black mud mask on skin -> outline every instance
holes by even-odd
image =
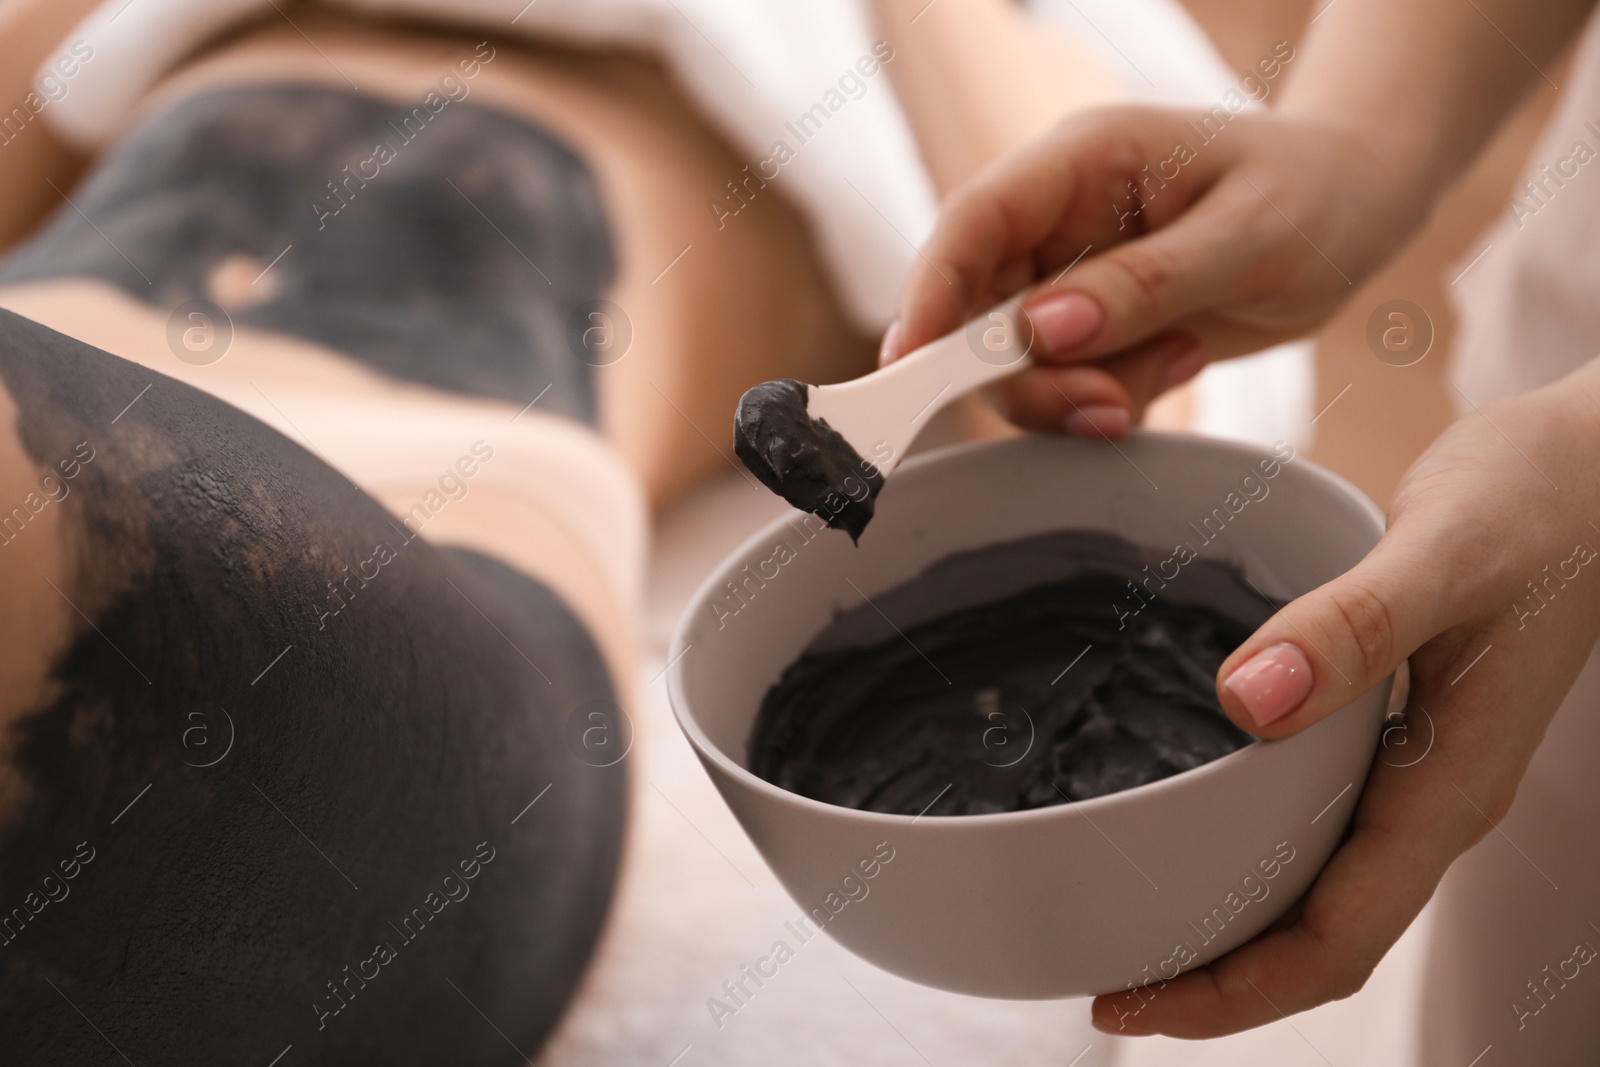
[[[211,296],[211,272],[230,256],[272,267],[248,292],[271,293],[259,302],[225,309],[235,322],[324,344],[387,375],[455,392],[525,403],[593,423],[596,412],[593,360],[575,339],[616,275],[616,256],[598,185],[585,162],[557,138],[526,120],[463,99],[437,111],[321,86],[265,85],[202,91],[133,128],[108,149],[47,225],[0,265],[0,283],[75,276],[94,277],[164,311]]]
[[[807,412],[807,385],[788,378],[759,384],[743,394],[735,415],[735,453],[761,482],[798,509],[818,515],[832,528],[842,530],[857,541],[875,513],[875,500],[884,483],[882,473],[824,420],[813,418]]]
[[[767,693],[748,744],[751,771],[790,791],[840,806],[902,814],[965,815],[1021,810],[1086,799],[1146,784],[1224,756],[1253,741],[1226,718],[1215,696],[1214,677],[1223,660],[1277,608],[1259,597],[1232,565],[1192,558],[1170,581],[1150,581],[1142,550],[1110,534],[1068,530],[955,555],[828,625]],[[1137,597],[1130,580],[1154,596]]]

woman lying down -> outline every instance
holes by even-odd
[[[916,150],[943,189],[1052,120],[1064,101],[1088,102],[1112,91],[1094,65],[999,1],[911,25],[921,3],[821,4],[801,13],[732,6],[754,45],[711,74],[701,36],[674,5],[636,4],[489,4],[453,8],[459,32],[305,5],[11,0],[0,45],[0,90],[19,103],[2,125],[0,315],[0,1029],[12,1062],[242,1062],[519,1064],[538,1050],[563,1014],[595,946],[619,872],[629,785],[623,755],[646,514],[725,464],[726,423],[743,388],[773,377],[834,381],[866,370],[930,196]],[[558,47],[531,37],[636,45],[659,30],[662,58]],[[915,149],[887,81],[893,76],[918,138]],[[794,158],[752,170],[784,138]]]

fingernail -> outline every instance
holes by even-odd
[[[1084,293],[1071,292],[1051,296],[1027,307],[1026,312],[1034,327],[1036,337],[1048,352],[1060,353],[1081,345],[1093,338],[1102,328],[1106,318],[1099,305]]]
[[[1169,362],[1164,370],[1160,385],[1162,391],[1170,390],[1196,376],[1208,365],[1209,357],[1203,346],[1196,344]]]
[[[1311,666],[1303,653],[1294,644],[1282,643],[1264,650],[1233,671],[1224,682],[1223,687],[1236,695],[1257,726],[1265,726],[1287,715],[1304,701],[1313,687]]]
[[[892,361],[897,352],[902,330],[900,321],[897,319],[890,324],[881,341],[878,359],[878,367],[883,367]]]
[[[1131,424],[1130,415],[1126,408],[1110,405],[1091,404],[1079,407],[1065,417],[1062,424],[1065,431],[1074,435],[1092,438],[1119,439],[1127,435]]]

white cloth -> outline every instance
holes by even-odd
[[[1451,278],[1465,271],[1450,288],[1461,329],[1453,364],[1454,384],[1474,405],[1525,392],[1567,375],[1600,352],[1600,150],[1600,22],[1592,20],[1574,57],[1558,107],[1540,138],[1500,221],[1472,245],[1450,272]],[[1467,401],[1455,396],[1459,408],[1471,409]]]
[[[1029,0],[1027,7],[1036,16],[1071,34],[1098,52],[1105,66],[1121,77],[1123,89],[1132,100],[1156,104],[1189,105],[1218,103],[1230,88],[1236,88],[1241,74],[1231,71],[1206,34],[1185,8],[1171,0]]]
[[[1600,818],[1600,787],[1592,768],[1600,749],[1600,655],[1597,651],[1564,701],[1524,777],[1514,805],[1497,830],[1455,863],[1440,887],[1427,979],[1421,1064],[1432,1067],[1463,1063],[1492,1043],[1486,1062],[1569,1064],[1600,1062],[1600,983],[1579,981],[1538,987],[1549,1008],[1529,990],[1572,954],[1574,941],[1600,948],[1592,905],[1600,888],[1600,858],[1593,846],[1594,825]],[[1551,384],[1600,354],[1600,22],[1593,17],[1571,63],[1560,100],[1498,222],[1469,247],[1448,273],[1460,330],[1451,372],[1459,411]]]

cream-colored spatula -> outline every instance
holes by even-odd
[[[882,369],[847,382],[817,387],[786,378],[757,385],[743,394],[735,416],[735,451],[747,467],[768,487],[801,510],[812,512],[858,539],[873,515],[875,498],[920,431],[937,411],[973,389],[1029,367],[1032,332],[1017,296],[995,307],[953,332],[927,344]]]

